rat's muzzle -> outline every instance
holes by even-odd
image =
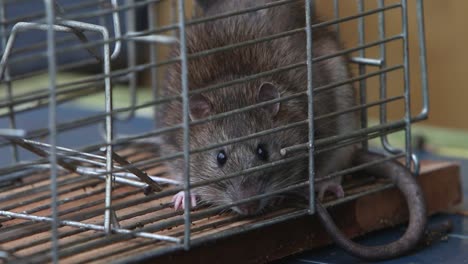
[[[268,201],[264,198],[263,199],[255,200],[232,207],[232,210],[242,215],[254,215],[260,213],[264,208]],[[230,194],[232,201],[235,202],[249,198],[259,195],[264,192],[258,188],[258,184],[242,184],[241,188],[234,190]]]
[[[233,210],[242,215],[253,215],[257,214],[261,211],[262,207],[261,208],[261,203],[259,200],[255,200],[257,201],[254,201],[238,205],[232,208]]]

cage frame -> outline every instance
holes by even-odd
[[[44,21],[26,24],[18,21],[7,41],[5,25],[1,27],[2,43],[5,51],[0,62],[1,76],[7,87],[7,100],[1,107],[10,109],[3,116],[9,117],[10,128],[0,129],[0,136],[12,142],[11,149],[14,160],[18,161],[18,146],[35,151],[46,149],[46,154],[41,157],[49,159],[51,173],[52,217],[43,217],[32,214],[24,214],[0,209],[1,216],[52,223],[52,243],[51,256],[54,263],[59,261],[58,228],[63,225],[102,231],[109,234],[115,233],[171,242],[175,244],[151,253],[151,255],[164,254],[182,249],[188,250],[194,245],[276,223],[314,212],[314,171],[313,156],[316,152],[316,147],[325,146],[331,142],[341,140],[346,144],[357,142],[374,137],[379,138],[384,149],[391,154],[385,161],[404,157],[408,168],[413,164],[415,173],[419,172],[419,162],[411,149],[411,123],[427,119],[429,107],[423,0],[416,0],[423,104],[422,109],[416,116],[410,113],[410,95],[408,29],[408,11],[407,0],[400,0],[399,4],[385,5],[385,0],[378,0],[379,8],[365,12],[363,0],[358,0],[359,13],[342,19],[337,12],[339,0],[334,1],[336,18],[313,26],[310,18],[314,11],[314,1],[306,0],[306,27],[261,39],[232,45],[195,54],[186,54],[185,28],[191,25],[293,2],[298,0],[281,0],[264,5],[218,15],[210,18],[206,17],[185,21],[185,1],[178,0],[178,20],[169,26],[142,32],[121,33],[118,11],[131,9],[138,5],[156,5],[159,1],[143,1],[137,4],[119,5],[116,0],[111,0],[114,23],[114,37],[110,37],[106,27],[71,20],[73,16],[63,20],[57,18],[54,12],[57,8],[55,1],[44,0],[46,15]],[[242,230],[229,230],[204,238],[191,238],[191,220],[201,218],[226,208],[216,207],[200,212],[191,212],[189,207],[185,208],[183,219],[184,231],[183,239],[141,231],[134,231],[119,227],[112,209],[112,185],[115,180],[142,189],[159,185],[151,178],[144,184],[114,176],[120,173],[132,173],[141,179],[145,173],[139,168],[155,162],[162,162],[165,158],[158,158],[122,165],[122,160],[117,161],[121,166],[114,166],[114,161],[120,157],[112,150],[115,144],[165,132],[171,129],[159,129],[142,135],[114,138],[113,121],[119,118],[119,114],[129,112],[126,116],[120,115],[121,120],[131,119],[139,107],[151,107],[168,100],[182,98],[184,118],[183,123],[175,128],[182,128],[184,132],[184,151],[168,158],[181,157],[185,160],[184,171],[186,176],[182,187],[169,191],[162,191],[155,197],[161,197],[184,191],[186,204],[190,204],[190,190],[202,184],[211,183],[190,184],[190,174],[189,163],[191,154],[230,144],[254,137],[279,131],[273,129],[233,140],[215,144],[196,150],[189,150],[190,125],[206,122],[219,118],[290,99],[286,98],[271,100],[208,118],[204,120],[190,121],[188,113],[188,99],[191,94],[222,88],[237,83],[304,66],[308,72],[307,94],[309,98],[309,119],[293,125],[309,124],[309,142],[284,149],[285,153],[308,149],[308,154],[298,158],[309,158],[309,181],[285,188],[289,190],[308,186],[310,194],[309,208],[289,213]],[[312,30],[316,27],[335,25],[339,32],[339,23],[356,19],[359,23],[359,46],[343,50],[333,56],[359,51],[359,57],[353,57],[352,62],[359,64],[359,74],[344,83],[360,82],[360,91],[365,94],[365,79],[374,76],[380,76],[381,101],[369,103],[362,97],[358,109],[379,105],[381,109],[379,118],[381,125],[367,127],[367,115],[364,110],[361,119],[364,128],[356,132],[330,139],[316,140],[313,135],[313,122],[314,117],[312,94],[341,85],[337,83],[317,88],[312,85],[312,66],[314,62],[328,58],[312,58]],[[98,144],[78,150],[58,146],[56,138],[60,130],[56,121],[58,87],[56,75],[58,69],[55,31],[68,31],[78,36],[75,29],[95,30],[102,34],[102,40],[65,49],[69,51],[80,48],[91,50],[94,46],[104,45],[104,73],[95,78],[104,80],[106,112],[99,117],[105,119],[105,144]],[[48,125],[49,145],[25,138],[30,134],[16,127],[11,80],[7,64],[10,51],[13,46],[16,32],[30,28],[40,29],[47,32],[48,71],[50,82],[47,93],[50,121]],[[188,91],[187,64],[189,59],[241,46],[269,40],[303,31],[307,34],[307,58],[305,62],[242,78],[228,83],[218,84],[195,91]],[[106,182],[105,191],[106,195],[104,221],[103,226],[58,219],[58,167],[61,162],[60,155],[73,153],[105,160],[105,170],[95,172],[93,176],[104,178]],[[136,88],[134,69],[151,69],[152,95],[158,95],[156,66],[162,66],[179,60],[182,66],[182,93],[181,97],[159,98],[139,106],[134,95]],[[151,61],[145,65],[136,65],[134,58],[129,60],[129,67],[116,73],[111,70],[110,61],[119,55],[121,42],[126,40],[130,43],[139,42],[151,43]],[[113,110],[111,79],[126,73],[132,75],[129,87],[131,98],[130,106]],[[404,72],[404,95],[388,99],[385,92],[385,74],[401,68]],[[402,13],[402,34],[385,37],[385,10],[400,9]],[[385,44],[400,39],[403,43],[403,64],[387,67],[385,59]],[[379,41],[364,43],[364,20],[367,15],[379,14]],[[385,103],[405,99],[405,119],[391,123],[387,122]],[[172,44],[179,40],[181,55],[175,60],[159,61],[156,54],[156,45]],[[388,133],[401,129],[405,131],[405,147],[403,151],[390,145],[387,137]],[[44,163],[31,162],[14,167],[0,169],[0,174],[19,172],[26,167],[44,169]],[[238,177],[252,171],[280,165],[283,161],[229,175],[221,180]],[[366,57],[365,48],[380,46],[380,59]],[[234,204],[246,203],[272,194],[270,193],[241,200]],[[179,36],[165,36],[161,33],[170,29],[179,29]],[[358,169],[353,168],[327,176],[326,180]],[[378,189],[358,194],[361,196],[392,187],[391,183]],[[1,1],[0,17],[5,20],[4,5],[9,2]],[[378,71],[370,73],[365,72],[365,66],[378,67]],[[89,154],[97,149],[105,150],[105,156]],[[149,21],[155,22],[154,14],[149,11]],[[349,196],[339,201],[344,202],[359,196]],[[111,43],[115,43],[114,52],[110,52]],[[338,202],[329,202],[324,206],[333,206]],[[128,20],[134,19],[130,14]],[[130,52],[129,56],[136,56]]]

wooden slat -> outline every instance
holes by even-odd
[[[325,245],[330,241],[314,217],[303,217],[298,219],[266,227],[195,248],[188,252],[181,252],[149,260],[149,262],[164,263],[237,263],[262,262],[278,258],[307,249]],[[406,217],[403,202],[395,190],[386,191],[363,197],[355,201],[335,207],[332,212],[339,226],[344,227],[348,235],[355,236],[402,222]],[[89,263],[95,261],[102,263],[124,258],[133,257],[173,245],[139,238],[127,238],[114,241],[114,236],[103,236],[101,232],[89,231],[76,233],[60,240],[61,251],[68,251],[77,246],[97,245],[61,259],[62,263]],[[420,180],[426,195],[431,213],[445,209],[461,200],[460,182],[458,168],[455,164],[449,163],[431,162],[423,164],[423,171]],[[3,228],[0,228],[0,240],[19,234],[25,234],[23,238],[10,241],[1,245],[2,249],[9,250],[20,247],[24,249],[14,252],[16,256],[26,258],[41,251],[47,254],[50,247],[50,226],[16,219],[12,219],[3,223]],[[157,219],[165,213],[174,215],[166,220],[180,218],[180,213],[175,214],[171,208],[152,210],[157,206],[169,203],[171,198],[152,199],[147,196],[144,202],[117,210],[118,217],[136,213],[133,217],[120,221],[123,227],[139,226],[143,222],[148,227],[160,224]],[[87,223],[102,224],[102,214],[104,210],[104,195],[103,191],[98,194],[85,196],[81,199],[58,206],[61,213],[68,209],[92,203],[95,204],[76,213],[61,214],[62,219],[82,221],[80,214],[96,210],[101,213],[83,221]],[[194,238],[206,236],[241,226],[258,223],[264,219],[280,212],[274,212],[269,215],[235,222],[226,222],[226,219],[232,218],[233,214],[226,214],[199,220],[193,223],[194,228],[220,221],[225,221],[214,228],[212,227],[192,232]],[[144,194],[131,187],[125,186],[116,187],[113,193],[114,198],[125,193],[135,193],[114,201],[114,204],[145,198]],[[348,195],[373,188],[381,183],[372,183],[364,179],[357,178],[345,188]],[[103,190],[104,182],[63,195],[59,198],[75,197],[96,190]],[[158,234],[180,237],[183,232],[183,225],[176,225],[170,228],[158,231]],[[40,202],[16,208],[12,211],[18,212],[48,203],[50,199],[45,199]],[[132,153],[129,158],[134,161],[145,158],[138,153]],[[77,229],[68,227],[60,227],[60,235]],[[51,211],[47,209],[34,213],[38,215],[49,215]],[[165,168],[157,166],[149,170],[162,172]],[[43,240],[40,245],[28,246],[31,242]],[[27,200],[32,196],[20,198],[14,201]],[[46,177],[40,185],[47,184],[48,180]],[[69,184],[60,188],[70,188]]]
[[[212,242],[193,248],[189,251],[180,251],[172,254],[155,257],[148,257],[145,261],[149,263],[241,263],[261,263],[270,261],[307,250],[324,246],[332,243],[316,217],[305,216],[297,219],[261,228],[253,231]],[[369,195],[347,203],[334,207],[330,211],[338,226],[350,237],[356,237],[380,229],[400,224],[407,220],[406,206],[402,197],[396,189],[390,189],[385,191]],[[453,163],[443,162],[422,162],[422,172],[418,179],[425,194],[428,210],[430,214],[443,211],[461,202],[462,198],[462,193],[459,166]]]

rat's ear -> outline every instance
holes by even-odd
[[[189,114],[192,121],[208,117],[210,115],[211,111],[212,110],[210,101],[207,98],[200,94],[196,94],[196,95],[191,96],[189,100]]]
[[[280,96],[279,90],[277,88],[274,84],[267,82],[261,84],[257,97],[259,102],[262,102],[271,100],[279,98]],[[265,110],[266,109],[270,112],[271,112],[272,116],[276,116],[276,115],[279,111],[280,107],[280,103],[279,102],[265,106]]]

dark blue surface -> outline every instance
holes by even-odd
[[[6,19],[15,21],[30,22],[36,21],[43,18],[45,10],[43,1],[21,1],[17,3],[10,3],[6,5]],[[18,34],[12,51],[29,46],[36,43],[44,42],[46,39],[46,32],[38,30],[29,30]],[[33,59],[26,62],[16,63],[13,62],[9,65],[11,74],[14,75],[30,72],[46,68],[47,66],[47,57]],[[76,50],[72,52],[60,53],[57,57],[57,64],[61,64],[79,60],[91,57],[84,49],[82,50]],[[12,60],[18,57],[25,58],[23,57],[41,52],[45,52],[46,46],[33,51],[23,52],[17,55],[13,54],[11,56]],[[57,43],[57,49],[74,46],[80,43],[79,39],[74,39],[61,44]],[[71,5],[75,5],[81,1],[74,0],[64,0],[58,1],[65,9]],[[99,39],[98,34],[86,32],[87,37],[92,41]],[[110,32],[113,37],[113,27],[111,19],[107,18],[106,24]],[[98,18],[81,19],[82,22],[95,23],[99,23]],[[65,33],[57,32],[57,40],[71,34]],[[95,11],[97,5],[87,9],[83,9],[83,12]],[[8,32],[15,25],[11,23],[7,25]],[[35,17],[27,18],[35,14]],[[67,14],[65,15],[76,15],[74,14]]]
[[[60,133],[57,139],[57,145],[64,147],[76,148],[97,143],[103,142],[99,126],[103,126],[103,123],[68,130]],[[48,111],[46,107],[38,110],[16,114],[17,128],[31,131],[48,127]],[[115,133],[117,136],[121,134],[129,134],[140,133],[151,130],[153,126],[151,120],[144,118],[133,118],[127,122],[115,121]],[[76,108],[69,104],[58,106],[57,113],[57,119],[58,123],[69,122],[73,120],[89,117],[99,114],[99,112],[80,109]],[[4,147],[0,149],[0,168],[10,164],[13,160],[9,148]],[[35,159],[38,157],[27,151],[20,149],[20,157],[22,161]],[[8,118],[0,118],[0,128],[8,128]],[[47,142],[47,138],[35,139],[42,142]]]
[[[44,1],[29,1],[9,2],[6,6],[6,19],[14,21],[31,22],[43,18],[44,14]],[[24,62],[10,64],[10,71],[13,76],[47,68],[47,61],[46,57],[42,57]],[[46,35],[45,31],[32,30],[19,33],[14,45],[13,51],[19,48],[26,47],[46,40]],[[73,17],[79,14],[86,14],[97,11],[98,3],[90,7],[85,8],[81,8],[77,11],[72,11],[66,12],[72,7],[77,5],[81,2],[90,2],[81,0],[61,0],[57,2],[65,9],[65,16]],[[79,49],[72,52],[63,52],[57,55],[57,61],[59,65],[76,61],[90,58],[90,55],[83,49]],[[147,28],[146,10],[143,6],[136,9],[136,30],[139,31]],[[57,49],[74,46],[81,43],[76,37],[64,43],[57,43]],[[113,22],[109,13],[105,17],[105,24],[112,38],[114,35],[114,31]],[[45,52],[45,46],[34,51],[22,52],[17,56],[13,54],[11,58],[28,56],[40,52]],[[119,12],[122,32],[126,32],[126,28],[125,11]],[[96,16],[90,18],[78,19],[79,21],[88,23],[99,24],[99,20]],[[84,32],[90,41],[100,40],[102,37],[95,33]],[[124,42],[121,55],[118,60],[125,60],[126,46]],[[57,32],[56,38],[59,39],[71,35],[68,33]],[[9,32],[15,23],[8,23],[7,30]],[[126,0],[120,0],[117,2],[121,5],[127,4]],[[24,18],[33,15],[37,15],[30,18]],[[99,48],[96,50],[103,50]]]

